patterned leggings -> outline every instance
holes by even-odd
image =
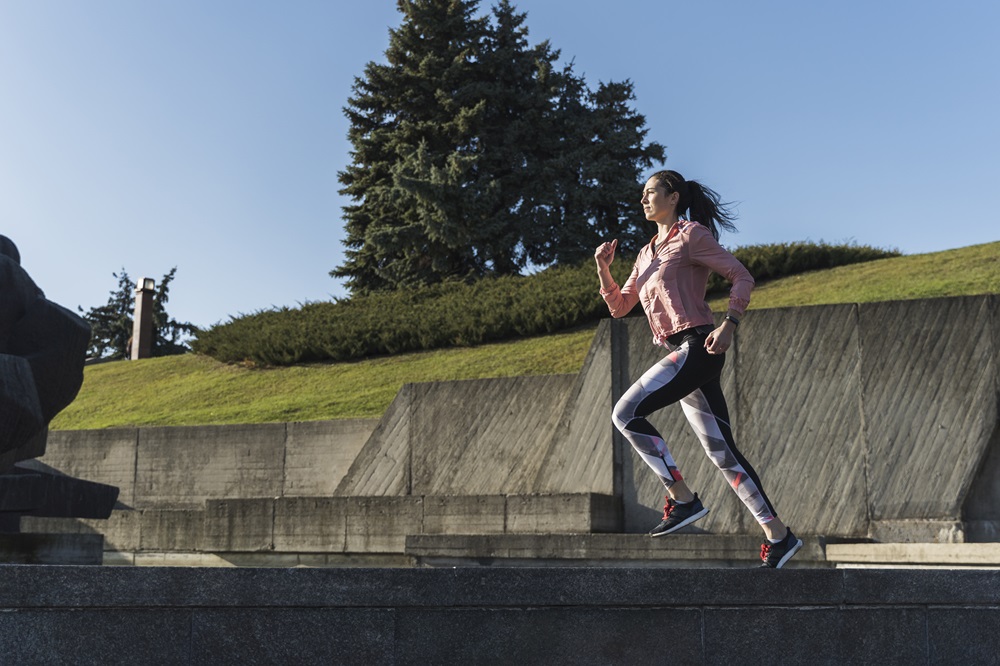
[[[777,516],[764,491],[756,472],[736,448],[729,422],[728,409],[721,389],[720,376],[724,363],[724,355],[710,355],[704,347],[704,341],[711,328],[698,327],[671,337],[672,351],[649,370],[625,392],[613,410],[613,422],[642,458],[660,478],[666,489],[682,478],[663,438],[646,418],[652,412],[679,401],[683,411],[709,457],[760,524],[767,523]]]

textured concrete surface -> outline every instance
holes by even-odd
[[[652,538],[644,535],[624,534],[537,534],[471,535],[412,535],[407,538],[406,551],[418,566],[616,566],[663,567],[729,567],[742,568],[758,566],[761,538],[748,535],[713,535],[676,533],[667,538]],[[817,537],[805,537],[803,547],[786,566],[790,568],[831,567],[824,554],[824,547]]]
[[[532,486],[540,470],[546,451],[577,377],[573,375],[550,375],[546,376],[416,384],[411,420],[411,493],[422,495],[526,493],[539,491]]]
[[[338,421],[227,426],[146,428],[131,428],[83,431],[55,431],[50,434],[47,450],[42,458],[21,464],[26,468],[55,472],[120,487],[119,506],[130,508],[200,508],[208,500],[287,496],[313,496],[331,494],[378,423],[376,419],[351,419]]]
[[[99,430],[57,431],[50,432],[44,457],[20,463],[23,468],[57,471],[68,475],[119,487],[118,501],[125,506],[133,506],[135,502],[135,484],[136,452],[139,430],[135,428],[118,428]]]
[[[444,382],[409,385],[402,390],[337,490],[338,495],[372,496],[379,495],[487,495],[549,491],[534,485],[578,377],[573,375],[558,375]]]
[[[378,420],[373,419],[346,419],[334,421],[300,422],[287,424],[287,436],[285,450],[283,496],[331,496],[371,434]]]
[[[188,550],[223,551],[265,551],[273,548],[273,535],[275,523],[275,500],[267,499],[246,499],[242,500],[210,500],[206,502],[201,529],[203,537],[200,544],[189,543],[184,538],[174,543],[174,548]],[[173,549],[168,546],[165,550]],[[198,532],[193,530],[194,536]]]
[[[591,347],[580,372],[570,389],[565,408],[553,433],[533,484],[529,486],[529,492],[564,493],[592,492],[607,495],[615,494],[613,475],[608,473],[612,468],[613,449],[608,442],[613,428],[608,419],[612,406],[612,387],[609,378],[611,373],[610,320],[600,323]]]
[[[508,498],[503,496],[433,496],[423,498],[423,534],[478,534],[503,533],[507,528],[507,510]]]
[[[23,517],[20,528],[27,532],[61,534],[104,534],[110,559],[172,552],[231,556],[235,553],[273,552],[291,554],[314,553],[367,555],[372,554],[403,555],[408,534],[555,533],[608,531],[616,525],[618,501],[609,496],[590,494],[562,494],[556,495],[506,496],[292,497],[207,500],[202,507],[173,507],[117,510],[108,521]]]
[[[846,543],[826,545],[826,559],[835,564],[841,563],[875,565],[903,564],[912,565],[956,566],[975,566],[1000,568],[1000,543]]]
[[[995,627],[1000,618],[1000,573],[979,571],[849,570],[665,569],[633,568],[279,569],[1,566],[0,575],[0,648],[12,663],[241,663],[486,664],[733,663],[734,649],[743,663],[772,659],[777,644],[787,663],[991,663],[998,645]],[[670,626],[669,655],[656,636]]]
[[[411,464],[410,429],[413,397],[416,385],[408,384],[402,387],[380,420],[369,438],[336,488],[335,494],[343,496],[391,496],[408,494],[411,489]]]
[[[347,516],[348,502],[347,498],[321,497],[323,498],[283,498],[275,503],[272,541],[274,550],[281,552],[328,552],[341,553],[346,550],[347,538]]]
[[[53,433],[43,466],[122,487],[122,508],[201,511],[205,516],[200,537],[216,552],[258,552],[266,545],[292,549],[297,538],[306,551],[400,553],[406,534],[506,534],[520,530],[645,532],[659,520],[664,490],[634,452],[614,436],[609,416],[615,396],[661,357],[643,317],[601,322],[581,374],[405,385],[381,420],[198,429],[157,429]],[[722,375],[738,446],[759,472],[778,513],[799,533],[890,541],[947,543],[1000,538],[1000,440],[997,354],[1000,349],[1000,297],[979,297],[749,311]],[[712,511],[691,532],[758,536],[760,530],[704,453],[678,407],[671,406],[651,418],[664,435],[688,481]],[[166,542],[179,523],[137,515],[100,524],[84,521],[66,531],[100,530],[111,545],[139,543],[144,525],[147,544]],[[583,494],[620,495],[620,503],[609,510],[583,507]],[[214,505],[212,501],[257,501],[260,508]],[[399,499],[399,515],[370,498]],[[245,526],[245,538],[223,532]],[[268,538],[267,511],[272,511],[274,525]],[[363,532],[359,521],[375,521]],[[336,504],[331,496],[356,501]]]
[[[738,447],[756,468],[777,511],[798,532],[899,541],[957,542],[1000,537],[1000,419],[1000,382],[996,295],[849,305],[748,311],[722,376]],[[697,527],[713,533],[755,533],[758,528],[703,454],[678,407],[671,406],[649,419],[663,432],[687,481],[712,511]],[[641,531],[655,524],[662,502],[662,487],[633,453],[631,465],[625,464],[623,491],[625,531]],[[647,323],[641,318],[627,318],[627,347],[616,353],[626,359],[630,381],[639,377],[663,352],[650,343]]]
[[[53,564],[98,565],[103,562],[103,538],[98,534],[60,534],[0,533],[0,562],[7,564],[28,564],[49,565]]]
[[[975,475],[986,455],[988,443],[997,426],[997,350],[993,350],[989,297],[968,297],[905,302],[861,304],[860,312],[863,406],[870,451],[868,462],[871,479],[869,494],[872,520],[958,517]],[[912,326],[900,327],[902,321],[912,322]]]
[[[610,369],[609,322],[602,322],[580,374],[505,378],[404,385],[336,491],[338,496],[550,494],[590,492],[612,494],[612,451],[607,444],[612,428],[605,415],[610,413],[610,386],[607,379]]]
[[[814,533],[865,536],[867,529],[864,440],[862,435],[861,396],[859,376],[857,305],[832,305],[813,308],[783,308],[748,314],[741,326],[734,369],[738,394],[737,445],[756,469],[773,504],[784,521]],[[739,506],[744,526],[753,532],[758,529],[746,510]],[[814,490],[823,487],[824,496],[815,499]]]
[[[281,495],[285,437],[285,423],[247,426],[215,426],[149,429],[143,432],[138,442],[135,507],[139,508],[168,506],[181,507],[198,507],[208,499],[231,497],[273,497]]]

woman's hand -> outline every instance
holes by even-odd
[[[723,324],[711,332],[707,337],[704,345],[707,351],[711,354],[723,354],[732,346],[734,327],[730,322],[726,321]]]
[[[595,252],[595,260],[599,270],[607,270],[613,261],[617,244],[617,239],[615,239],[610,242],[605,242],[598,247]]]

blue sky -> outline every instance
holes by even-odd
[[[0,232],[19,244],[23,265],[50,299],[72,308],[103,304],[116,283],[111,274],[123,267],[133,277],[159,277],[177,265],[168,311],[176,318],[204,326],[247,312],[347,295],[327,272],[342,261],[343,227],[337,173],[350,162],[343,107],[366,62],[380,60],[400,16],[391,0],[212,0],[0,0]],[[637,109],[647,117],[650,138],[667,146],[667,165],[739,202],[740,233],[722,238],[728,246],[800,240],[851,241],[919,253],[1000,240],[995,194],[1000,176],[1000,4],[991,0],[810,2],[521,0],[513,4],[527,14],[532,44],[547,38],[590,82],[630,79],[635,83]]]

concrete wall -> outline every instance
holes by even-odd
[[[612,448],[609,444],[611,389],[608,379],[611,369],[610,327],[600,326],[581,372],[576,375],[534,376],[404,385],[336,491],[337,495],[443,495],[583,493],[614,494]]]
[[[0,652],[9,663],[140,664],[191,664],[326,663],[378,665],[411,664],[723,664],[779,661],[792,664],[993,664],[1000,649],[1000,581],[994,572],[885,570],[695,570],[627,568],[503,569],[215,569],[0,566]]]
[[[988,296],[750,311],[743,320],[722,379],[739,448],[756,468],[780,514],[798,533],[897,541],[952,542],[1000,537],[1000,456],[998,354],[1000,347],[1000,296]],[[151,513],[122,519],[121,530],[142,522],[140,543],[170,543],[186,519],[195,537],[205,519],[169,512],[204,511],[212,500],[347,497],[413,498],[424,503],[442,497],[505,498],[504,516],[511,517],[510,497],[619,496],[622,512],[613,530],[643,533],[659,520],[663,491],[658,481],[609,423],[613,401],[664,352],[651,344],[647,322],[642,317],[602,321],[580,374],[508,378],[406,385],[380,420],[194,428],[158,428],[53,433],[42,466],[121,487],[123,507]],[[653,416],[688,480],[712,511],[694,530],[723,534],[758,534],[758,527],[703,452],[677,406]],[[565,516],[566,523],[608,526],[581,503],[581,515]],[[523,500],[525,525],[533,520],[528,500]],[[484,529],[473,518],[464,531]],[[233,515],[233,529],[245,524]]]
[[[724,384],[738,446],[757,470],[781,517],[802,532],[895,541],[959,541],[996,532],[1000,512],[998,476],[984,472],[996,455],[1000,387],[998,383],[998,296],[969,297],[750,311],[744,319],[724,372]],[[713,512],[698,525],[712,532],[754,532],[757,528],[706,457],[676,406],[650,419],[661,429],[686,478]],[[660,485],[636,455],[631,458],[632,480],[625,488],[625,530],[638,531],[648,526],[662,503]],[[657,360],[660,351],[650,346],[648,328],[643,320],[627,319],[627,350],[629,376],[634,379]],[[967,526],[965,511],[978,522]]]
[[[744,319],[722,378],[738,446],[758,471],[780,515],[802,532],[895,541],[959,541],[1000,535],[1000,481],[986,467],[1000,472],[1000,452],[989,458],[998,438],[998,296],[984,296],[750,311]],[[574,377],[532,377],[405,386],[338,488],[338,495],[371,495],[590,492],[618,494],[623,498],[623,531],[646,532],[662,511],[663,487],[610,424],[612,401],[664,353],[653,344],[644,317],[602,322],[581,373]],[[651,418],[664,435],[683,472],[712,510],[698,528],[718,533],[758,533],[758,527],[707,458],[676,405]]]
[[[134,428],[82,431],[55,431],[50,434],[45,456],[22,466],[53,470],[88,480],[115,485],[120,488],[119,503],[124,508],[202,508],[207,500],[237,498],[314,496],[331,495],[378,423],[377,419],[348,419],[333,421],[226,426]]]

